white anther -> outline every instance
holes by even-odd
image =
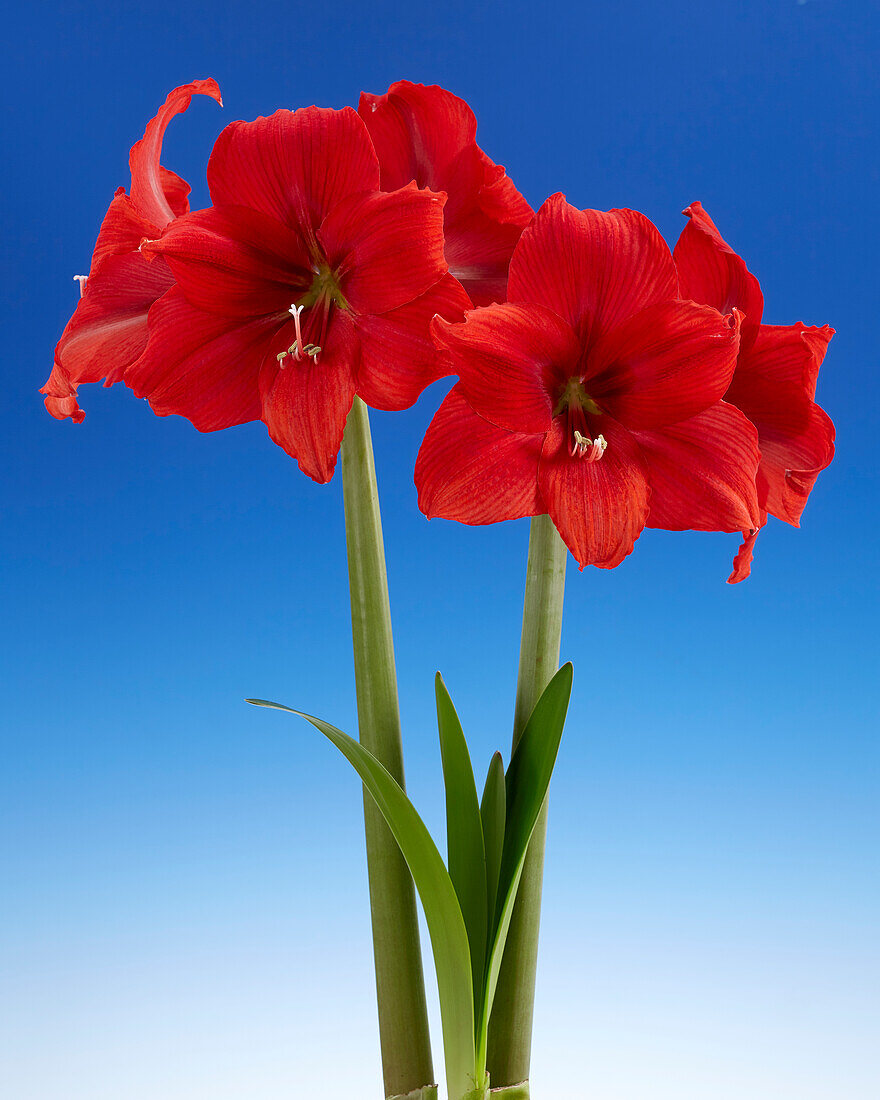
[[[80,297],[82,297],[84,293],[84,289],[88,276],[86,275],[77,275],[73,276],[73,281],[78,281],[79,285]]]
[[[588,461],[592,462],[601,459],[608,445],[603,435],[598,434],[592,442],[590,450],[587,456]]]

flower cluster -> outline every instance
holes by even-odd
[[[427,430],[414,473],[424,514],[478,524],[548,513],[580,566],[615,567],[629,554],[644,527],[744,533],[731,581],[748,575],[756,535],[770,514],[796,526],[817,476],[833,459],[834,426],[814,400],[818,372],[833,329],[764,324],[760,285],[697,202],[684,211],[689,219],[672,253],[648,218],[633,210],[578,210],[556,193],[535,214],[504,171],[476,143],[476,118],[465,102],[441,88],[398,82],[383,95],[362,95],[358,110],[310,107],[226,126],[206,166],[212,206],[190,213],[187,183],[159,163],[168,121],[200,93],[221,101],[216,82],[204,79],[175,89],[130,153],[131,189],[117,191],[102,225],[80,301],[57,346],[53,370],[43,390],[51,415],[81,421],[78,384],[122,381],[161,415],[182,414],[203,432],[258,419],[307,475],[321,483],[331,479],[354,397],[377,409],[409,408],[428,385],[446,375],[458,377]]]

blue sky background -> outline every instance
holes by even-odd
[[[181,418],[158,419],[125,389],[83,388],[84,425],[53,422],[38,396],[112,190],[128,182],[127,151],[172,86],[213,74],[227,107],[198,99],[169,129],[164,160],[192,182],[194,206],[207,203],[203,164],[222,125],[285,106],[346,104],[401,77],[447,85],[477,110],[480,140],[535,206],[557,189],[580,207],[636,206],[674,242],[684,206],[699,197],[763,283],[768,321],[835,325],[818,396],[838,425],[838,457],[816,487],[799,532],[773,521],[760,538],[752,579],[726,586],[735,537],[647,532],[619,570],[570,572],[562,653],[576,663],[575,695],[554,787],[533,1078],[535,1095],[632,1100],[876,1100],[880,1087],[875,1044],[880,1015],[877,690],[877,378],[880,11],[872,0],[706,0],[700,3],[391,4],[35,2],[6,14],[2,85],[3,395],[0,410],[2,766],[0,770],[0,959],[4,1024],[0,1034],[0,1092],[12,1100],[273,1100],[303,1096],[380,1098],[359,791],[343,760],[306,728],[241,703],[246,694],[281,699],[355,730],[340,483],[317,487],[254,424],[203,437]],[[458,703],[481,773],[492,750],[509,744],[528,524],[470,529],[421,517],[411,474],[421,436],[446,387],[440,384],[406,414],[373,416],[387,546],[411,794],[433,828],[443,830],[439,761],[432,711],[432,674],[439,667]]]

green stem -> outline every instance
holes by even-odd
[[[507,940],[489,1028],[488,1069],[493,1087],[526,1090],[509,1092],[510,1097],[527,1096],[527,1080],[529,1076],[533,1012],[548,805],[545,800],[530,843]],[[513,739],[514,749],[542,692],[558,668],[567,550],[548,515],[534,517],[531,522]]]
[[[356,396],[346,424],[342,450],[342,475],[349,574],[355,674],[360,740],[381,762],[401,786],[405,785],[396,675],[382,529],[367,407]],[[385,1096],[418,1095],[434,1081],[414,886],[411,875],[397,845],[379,810],[365,791],[364,800],[366,843]]]

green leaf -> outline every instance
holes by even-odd
[[[467,932],[455,889],[439,852],[422,820],[404,792],[387,770],[360,744],[338,729],[319,719],[276,703],[250,698],[249,703],[290,713],[304,718],[329,739],[350,762],[385,818],[408,864],[423,905],[432,945],[438,982],[447,1078],[450,1096],[461,1097],[473,1089],[476,1083],[473,985]]]
[[[489,943],[494,934],[494,917],[496,909],[504,839],[506,816],[506,800],[505,777],[501,753],[496,751],[491,760],[486,779],[480,808],[486,859],[487,901]]]
[[[438,723],[446,799],[447,844],[449,873],[456,890],[467,931],[471,954],[475,1007],[482,1002],[487,943],[488,923],[486,857],[478,796],[468,748],[458,716],[439,671],[435,683]]]
[[[478,1058],[481,1057],[511,917],[528,845],[548,789],[563,730],[572,685],[572,665],[568,662],[555,674],[538,701],[515,749],[506,777],[507,817],[499,883],[494,940],[490,947],[484,998],[478,1031]]]

